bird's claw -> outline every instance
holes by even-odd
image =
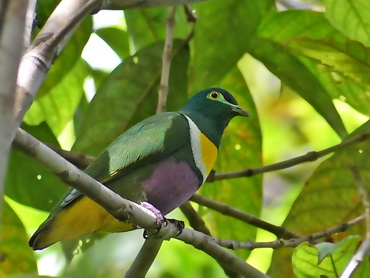
[[[177,227],[177,232],[175,236],[176,237],[180,235],[185,227],[185,225],[183,221],[174,219],[170,219],[164,218],[164,222],[162,222],[162,225],[156,228],[154,233],[150,233],[150,237],[149,235],[146,229],[145,231],[144,229],[143,236],[146,240],[147,239],[156,235],[159,233],[163,225],[164,228],[170,224],[171,224]],[[170,238],[169,236],[168,238]]]

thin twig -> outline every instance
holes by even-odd
[[[349,278],[353,273],[359,266],[364,259],[370,252],[370,205],[368,199],[367,191],[359,171],[357,167],[353,165],[349,165],[350,168],[354,176],[355,181],[357,185],[359,193],[362,203],[364,207],[365,215],[366,236],[364,240],[354,256],[353,256],[340,277],[343,278]]]
[[[284,169],[304,163],[309,162],[315,161],[320,158],[333,152],[344,149],[348,147],[357,143],[362,142],[370,138],[370,132],[367,131],[347,139],[338,144],[322,150],[320,151],[313,151],[309,152],[304,155],[300,156],[273,164],[265,166],[237,171],[222,173],[213,173],[207,178],[207,182],[214,182],[212,181],[227,179],[243,177],[250,177],[255,175],[278,170]]]
[[[180,207],[181,210],[188,220],[191,227],[196,230],[201,232],[207,235],[211,235],[211,234],[210,230],[206,227],[205,223],[198,213],[197,213],[188,201],[183,204]]]
[[[289,239],[292,238],[298,238],[302,236],[294,232],[288,230],[282,227],[276,226],[260,219],[252,215],[231,206],[221,202],[213,200],[204,196],[198,194],[194,194],[190,200],[199,204],[214,210],[224,215],[227,215],[233,217],[256,227],[263,229],[272,233],[279,238]]]
[[[365,216],[366,215],[362,215],[352,220],[340,224],[331,228],[323,230],[319,232],[308,235],[302,236],[298,238],[284,239],[278,239],[274,241],[266,242],[258,242],[248,241],[242,242],[234,240],[229,240],[214,238],[215,242],[221,246],[225,247],[232,250],[241,249],[252,250],[258,248],[269,248],[276,249],[284,247],[288,247],[293,248],[306,241],[316,245],[318,239],[325,238],[337,233],[345,231],[354,225],[364,220]]]
[[[156,113],[161,113],[166,110],[166,106],[169,84],[169,79],[171,62],[172,56],[173,34],[175,19],[176,6],[172,6],[167,20],[166,27],[166,36],[162,58],[162,71],[159,89],[158,96],[158,103]]]

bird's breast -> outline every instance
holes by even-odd
[[[194,122],[187,116],[185,116],[189,124],[190,138],[191,142],[191,146],[194,159],[196,165],[202,174],[203,179],[202,183],[204,183],[210,172],[216,160],[217,156],[217,148],[212,141],[207,138],[207,136],[202,133]]]

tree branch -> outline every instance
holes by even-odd
[[[208,1],[210,0],[103,0],[100,9],[120,10],[124,9],[141,8],[155,7],[162,6],[169,6],[180,5],[198,2]]]
[[[199,215],[194,209],[188,201],[186,202],[180,206],[180,209],[188,220],[191,227],[196,230],[201,232],[207,235],[211,235],[211,234],[210,230],[206,227],[205,223],[203,220]]]
[[[258,248],[269,248],[276,249],[284,247],[289,247],[293,248],[306,241],[315,244],[317,240],[321,238],[328,237],[334,234],[345,231],[365,218],[365,215],[362,215],[352,220],[327,229],[323,230],[319,232],[297,238],[283,239],[278,239],[274,241],[268,242],[258,242],[248,241],[242,242],[233,240],[229,240],[214,238],[219,245],[233,250],[240,249],[252,250]]]
[[[304,155],[269,165],[255,168],[251,168],[237,171],[223,173],[219,173],[211,172],[210,176],[207,178],[207,182],[214,182],[212,181],[227,179],[243,177],[250,177],[255,175],[264,173],[288,168],[302,163],[315,161],[320,158],[333,152],[344,149],[350,146],[364,141],[370,139],[370,132],[367,131],[347,139],[338,144],[322,150],[320,151],[313,151],[309,152]]]
[[[288,230],[282,227],[276,226],[260,219],[254,216],[224,203],[213,200],[204,196],[198,194],[194,194],[190,200],[203,206],[207,207],[216,211],[224,215],[227,215],[233,217],[256,227],[263,229],[272,233],[279,238],[283,238],[288,239],[293,238],[297,238],[301,237],[301,235]]]
[[[71,185],[85,195],[99,204],[116,218],[122,221],[128,221],[146,229],[149,235],[155,234],[159,239],[169,239],[173,237],[204,251],[212,257],[221,265],[226,269],[235,271],[247,277],[268,277],[248,264],[243,260],[216,244],[212,238],[199,232],[185,228],[179,236],[177,225],[167,221],[161,226],[159,233],[157,230],[156,216],[152,212],[137,204],[123,198],[83,172],[23,130],[19,129],[16,135],[14,143],[17,148],[25,152],[54,173],[64,182]]]
[[[0,131],[0,211],[3,211],[2,206],[4,190],[4,185],[7,169],[9,150],[15,134],[14,121],[14,115],[17,111],[15,105],[15,92],[18,67],[25,47],[25,26],[28,24],[26,19],[29,7],[34,8],[29,4],[28,0],[10,1],[12,0],[5,0],[1,2],[0,13],[0,74]],[[0,235],[1,233],[1,223],[0,225]]]

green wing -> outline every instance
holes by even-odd
[[[111,181],[135,168],[163,159],[190,142],[189,137],[189,132],[187,120],[181,114],[173,112],[169,112],[152,116],[130,128],[109,145],[105,151],[101,154],[86,168],[85,172],[103,183]],[[64,207],[81,195],[78,190],[72,189],[65,196],[62,202],[56,206]]]

